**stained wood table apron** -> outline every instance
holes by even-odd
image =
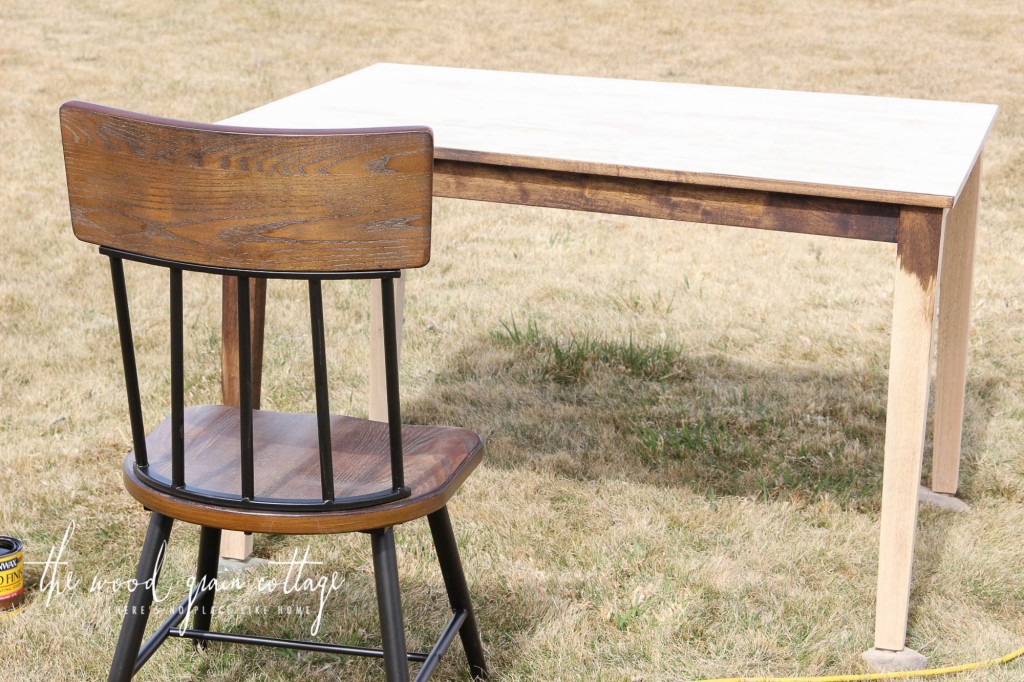
[[[929,390],[932,329],[939,287],[938,335],[932,491],[955,495],[958,483],[974,248],[982,148],[997,111],[990,105],[384,64],[378,64],[226,120],[231,125],[283,128],[326,128],[426,124],[435,131],[435,196],[729,225],[896,243],[896,257],[881,517],[875,648],[890,651],[904,650]],[[381,358],[372,358],[370,417],[384,418]],[[225,367],[231,368],[232,314],[225,312]],[[230,369],[225,371],[225,398],[235,395]]]

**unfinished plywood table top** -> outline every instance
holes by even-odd
[[[223,121],[238,126],[301,128],[371,127],[416,124],[433,127],[436,159],[558,171],[943,208],[953,206],[979,153],[997,112],[994,105],[508,72],[442,67],[378,64]]]

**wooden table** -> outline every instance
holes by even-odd
[[[284,128],[327,128],[427,124],[435,130],[435,196],[572,209],[889,242],[897,244],[885,445],[875,637],[876,650],[904,651],[929,389],[932,325],[940,286],[932,491],[953,496],[958,485],[973,260],[982,146],[996,114],[996,106],[946,102],[379,64],[223,121],[233,125]],[[371,418],[382,417],[382,368],[378,357],[371,368]],[[230,355],[231,331],[227,325],[224,351]]]

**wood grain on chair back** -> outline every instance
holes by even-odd
[[[421,127],[312,131],[247,129],[161,119],[78,102],[68,102],[60,112],[72,221],[76,236],[83,241],[156,258],[213,267],[286,272],[322,272],[399,269],[424,266],[429,260],[433,146],[430,128]]]

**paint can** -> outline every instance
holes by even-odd
[[[23,543],[14,537],[0,536],[0,616],[17,611],[23,605],[25,592],[22,567],[23,561]]]

